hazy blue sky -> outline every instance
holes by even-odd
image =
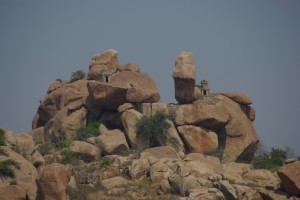
[[[209,0],[203,1],[197,0],[165,0],[95,1],[66,1],[0,0],[0,90],[1,94],[0,115],[0,126],[9,128],[16,132],[22,132],[31,129],[31,122],[41,100],[44,96],[49,85],[58,78],[69,79],[71,72],[81,68],[87,73],[90,59],[93,55],[112,48],[118,50],[120,63],[135,62],[140,64],[141,71],[148,73],[156,82],[164,102],[175,102],[173,80],[171,75],[176,57],[182,50],[193,51],[197,66],[197,82],[204,78],[209,81],[212,92],[227,91],[243,92],[253,100],[257,115],[255,124],[260,140],[268,147],[280,147],[291,146],[300,156],[300,136],[298,127],[300,110],[299,106],[300,94],[299,84],[300,68],[300,0],[253,0],[249,1],[239,0]]]

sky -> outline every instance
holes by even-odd
[[[176,58],[182,51],[190,51],[194,54],[197,70],[197,82],[203,79],[208,80],[212,92],[242,92],[251,98],[256,112],[255,126],[260,140],[264,146],[280,148],[290,147],[300,156],[300,136],[298,128],[300,109],[299,105],[300,95],[299,83],[300,69],[300,0],[253,0],[249,1],[239,0],[148,0],[114,0],[110,1],[104,0],[61,0],[46,1],[36,0],[0,0],[0,126],[11,129],[18,134],[30,130],[33,117],[49,86],[58,78],[68,80],[72,72],[81,69],[87,73],[91,56],[109,49],[117,49],[120,63],[134,62],[139,64],[141,71],[148,74],[155,80],[163,102],[175,102],[172,72]]]

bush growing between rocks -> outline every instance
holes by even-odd
[[[63,149],[61,152],[62,160],[61,158],[61,163],[63,164],[67,164],[78,165],[79,163],[80,158],[77,154],[73,152],[68,149]]]
[[[4,156],[8,156],[8,155],[5,149],[0,148],[0,157],[1,155]]]
[[[99,127],[102,122],[100,121],[95,121],[90,123],[86,126],[83,125],[76,129],[76,133],[74,139],[77,140],[82,141],[86,141],[87,138],[95,136],[99,136],[101,134],[99,128]]]
[[[5,131],[4,130],[0,128],[0,146],[4,146],[5,144]]]
[[[41,154],[41,155],[45,156],[43,155],[48,155],[52,154],[53,151],[55,147],[52,143],[46,143],[44,144],[40,144],[38,147],[39,151]]]
[[[74,140],[70,140],[66,139],[67,140],[62,140],[57,142],[55,145],[55,147],[59,150],[61,150],[65,148],[69,148],[73,141]]]
[[[253,167],[257,169],[268,169],[274,171],[278,169],[284,162],[287,159],[288,149],[273,148],[272,147],[270,152],[268,152],[264,150],[260,150],[255,156],[252,165],[253,163]]]
[[[102,164],[102,165],[107,166],[112,165],[110,164],[114,163],[114,159],[112,159],[108,157],[101,157],[100,160]]]
[[[82,70],[78,70],[74,72],[72,72],[70,80],[70,82],[74,82],[78,80],[84,79],[85,78],[85,74]]]
[[[154,115],[150,116],[144,116],[139,120],[138,120],[136,124],[136,128],[137,136],[145,140],[145,139],[149,140],[149,143],[150,147],[155,147],[160,146],[159,140],[160,141],[166,141],[166,131],[170,128],[170,124],[168,124],[166,120],[168,119],[167,115],[162,111],[157,111]]]
[[[91,193],[96,192],[96,189],[92,187],[89,185],[80,184],[77,189],[69,187],[67,188],[67,192],[69,196],[70,200],[84,200],[88,198],[88,194]]]
[[[15,173],[14,169],[11,168],[14,167],[17,169],[20,169],[20,164],[14,160],[10,159],[5,159],[7,160],[0,161],[0,175],[2,176],[6,176],[14,178],[15,177]]]

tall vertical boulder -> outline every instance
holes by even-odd
[[[196,74],[195,61],[192,52],[182,51],[179,55],[176,60],[175,65],[172,76],[173,76],[175,85],[175,96],[176,100],[180,103],[190,103],[194,101],[194,93]]]

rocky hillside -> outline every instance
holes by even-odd
[[[192,52],[183,52],[177,57],[173,71],[175,94],[178,104],[164,103],[159,101],[160,95],[153,80],[147,74],[140,72],[139,65],[134,63],[120,64],[116,50],[109,50],[92,57],[86,77],[76,78],[75,74],[71,81],[57,81],[49,87],[44,98],[41,102],[32,123],[32,130],[21,134],[15,134],[4,128],[0,129],[0,200],[25,199],[65,200],[70,199],[220,199],[251,199],[255,200],[284,199],[300,199],[300,162],[292,160],[288,162],[276,172],[260,169],[253,169],[250,163],[259,143],[253,123],[255,116],[255,111],[251,104],[250,98],[241,93],[224,92],[220,93],[210,93],[207,81],[202,80],[200,84],[196,84],[196,68]]]

